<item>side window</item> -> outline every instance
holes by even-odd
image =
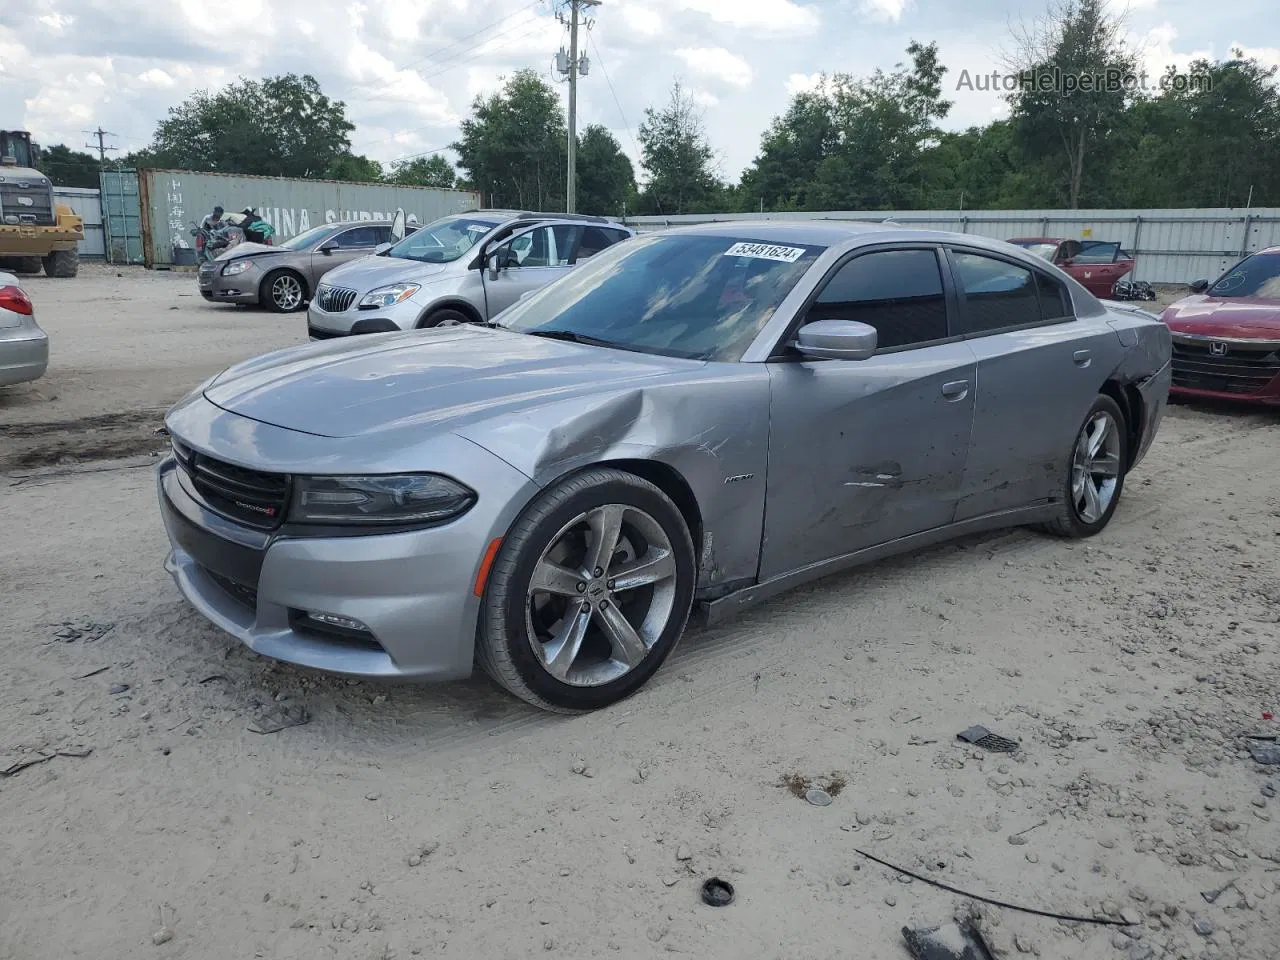
[[[514,263],[509,262],[509,266],[518,267],[548,266],[550,227],[540,227],[516,237],[507,245],[514,256]]]
[[[966,331],[972,334],[993,331],[1040,321],[1041,316],[1035,279],[1028,269],[982,255],[956,252],[953,256],[956,270],[956,279],[963,299]]]
[[[351,228],[338,235],[335,239],[341,249],[345,249],[377,246],[378,242],[378,228],[371,226]]]
[[[557,225],[551,228],[554,248],[548,265],[557,266],[564,266],[568,265],[578,238],[582,233],[582,227],[573,225]]]
[[[808,311],[805,322],[827,319],[853,320],[875,327],[878,333],[878,349],[883,350],[944,339],[949,336],[946,302],[937,255],[931,250],[895,250],[870,253],[851,259],[830,279]]]
[[[578,251],[576,261],[582,261],[600,252],[617,241],[617,235],[619,231],[609,230],[594,226],[589,226],[584,229],[581,244]]]
[[[376,228],[376,244],[381,244],[389,242],[391,238],[391,228],[388,224],[384,226],[379,226]]]
[[[1065,285],[1056,279],[1040,273],[1035,274],[1039,296],[1041,319],[1046,321],[1055,319],[1070,318],[1074,315],[1072,304]]]

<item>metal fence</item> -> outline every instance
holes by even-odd
[[[712,214],[630,217],[625,222],[642,232],[683,224],[729,221],[831,219],[881,222],[889,219],[900,225],[975,234],[995,239],[1035,236],[1116,241],[1137,258],[1133,278],[1155,283],[1185,284],[1195,279],[1215,277],[1246,254],[1280,244],[1280,208],[1191,208],[1173,209],[962,211],[849,211],[758,214]]]
[[[397,208],[404,208],[408,221],[426,223],[445,215],[479,207],[479,195],[471,192],[384,184],[271,178],[165,170],[141,170],[136,172],[141,213],[141,242],[147,266],[173,265],[193,243],[190,229],[217,205],[232,213],[251,207],[273,225],[277,240],[283,240],[316,226],[339,221],[391,219]]]
[[[55,203],[65,203],[83,219],[84,234],[78,245],[79,256],[83,259],[103,259],[105,251],[105,241],[99,189],[54,186],[53,191]]]

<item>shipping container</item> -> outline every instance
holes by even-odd
[[[879,222],[889,220],[906,227],[969,233],[1000,240],[1034,236],[1118,242],[1138,259],[1132,278],[1154,283],[1184,284],[1199,278],[1214,278],[1246,254],[1280,245],[1280,208],[1192,208],[1174,209],[939,211],[854,211],[718,214],[628,217],[625,222],[642,233],[682,224],[728,221],[829,219]]]
[[[323,180],[301,180],[168,170],[138,170],[137,175],[141,212],[141,244],[147,266],[162,267],[186,260],[195,242],[190,230],[218,205],[231,214],[251,207],[274,226],[276,243],[316,226],[342,221],[391,219],[398,208],[403,208],[410,223],[426,223],[446,215],[479,207],[479,194],[463,191],[373,183],[357,183]]]

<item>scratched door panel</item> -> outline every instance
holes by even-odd
[[[952,342],[880,355],[861,361],[818,361],[771,364],[770,450],[761,574],[762,580],[873,545],[948,524],[953,518],[965,466],[974,407],[972,386],[976,375],[974,355],[965,343]]]

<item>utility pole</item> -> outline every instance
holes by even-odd
[[[602,0],[567,0],[569,11],[570,47],[566,62],[563,47],[557,58],[557,67],[562,74],[567,74],[569,84],[566,199],[566,213],[576,213],[576,167],[577,85],[579,77],[588,74],[589,62],[585,56],[580,57],[578,41],[581,8],[599,6]]]
[[[97,138],[97,144],[87,143],[83,146],[90,149],[97,149],[99,153],[100,163],[105,166],[105,154],[109,151],[117,151],[117,147],[105,145],[104,138],[109,136],[113,137],[118,135],[104,130],[100,127],[95,131],[82,131]]]

